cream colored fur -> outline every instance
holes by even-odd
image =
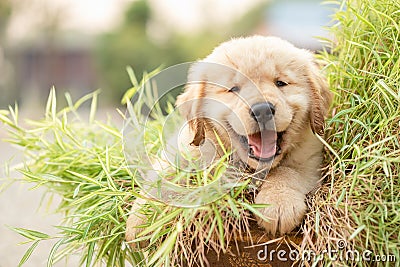
[[[226,146],[234,151],[233,164],[245,164],[255,171],[270,169],[261,186],[254,202],[271,205],[261,211],[270,221],[257,220],[267,233],[288,233],[300,224],[306,211],[305,195],[318,185],[320,178],[320,165],[322,157],[322,145],[315,134],[323,135],[324,118],[330,103],[331,95],[316,63],[313,54],[276,37],[253,36],[253,37],[235,39],[221,44],[206,58],[194,64],[189,75],[189,81],[184,93],[178,97],[177,106],[189,125],[182,131],[186,134],[180,136],[179,144],[188,147],[197,154],[205,139],[215,143],[215,131]],[[284,132],[281,145],[282,154],[276,156],[272,163],[260,162],[248,156],[248,152],[240,142],[238,135],[247,135],[257,131],[257,123],[250,116],[249,107],[253,104],[269,100],[275,107],[274,123],[277,132]],[[127,240],[132,240],[138,224],[142,224],[134,210],[127,223]],[[276,80],[281,80],[289,84],[283,87],[276,86]],[[222,151],[206,151],[205,155],[220,155]],[[241,89],[236,93],[229,92],[229,88],[237,86]]]

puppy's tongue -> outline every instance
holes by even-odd
[[[253,134],[248,136],[248,143],[252,150],[254,155],[259,158],[269,158],[275,155],[276,153],[276,149],[277,135],[276,131],[270,130],[264,130],[264,131]]]

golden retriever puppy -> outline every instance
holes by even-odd
[[[232,164],[242,166],[258,175],[262,181],[254,202],[271,205],[260,210],[270,221],[258,220],[259,225],[272,234],[289,232],[299,225],[306,211],[305,196],[318,185],[320,178],[320,165],[322,157],[322,144],[315,134],[323,135],[324,118],[330,105],[331,95],[316,63],[312,53],[294,46],[288,42],[275,37],[252,36],[252,37],[234,39],[221,44],[208,57],[192,65],[185,90],[178,98],[176,104],[181,114],[185,117],[188,127],[183,127],[179,136],[179,146],[185,146],[201,156],[206,157],[223,154],[219,145],[209,146],[210,143],[218,144],[216,134],[225,147],[232,151]],[[134,210],[127,223],[127,239],[132,241],[138,221]]]

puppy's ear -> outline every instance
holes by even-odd
[[[189,144],[193,145],[198,146],[204,141],[205,137],[205,121],[202,115],[201,107],[202,103],[202,99],[204,96],[205,82],[188,83],[185,87],[185,91],[180,95],[179,95],[175,104],[179,111],[181,115],[185,118],[188,123],[190,130],[194,136],[192,142]]]
[[[312,131],[317,134],[321,136],[324,134],[324,119],[329,109],[332,99],[332,94],[329,90],[327,82],[325,78],[321,73],[320,67],[313,61],[308,68],[308,75],[309,83],[311,90],[311,99],[312,99],[310,115],[310,122]]]

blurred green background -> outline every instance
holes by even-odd
[[[325,35],[321,28],[329,22],[329,9],[322,6],[319,0],[279,1],[251,0],[247,1],[233,0],[196,0],[190,1],[168,0],[133,1],[125,0],[72,0],[0,0],[0,109],[16,102],[28,109],[42,106],[51,87],[55,86],[59,95],[69,91],[75,100],[88,92],[101,88],[102,92],[100,99],[102,106],[118,106],[122,95],[131,85],[125,69],[127,65],[132,66],[139,80],[144,71],[150,71],[160,66],[166,67],[179,63],[194,61],[207,55],[219,43],[234,37],[255,34],[283,36],[299,46],[314,50],[320,50],[321,46],[312,36]]]

